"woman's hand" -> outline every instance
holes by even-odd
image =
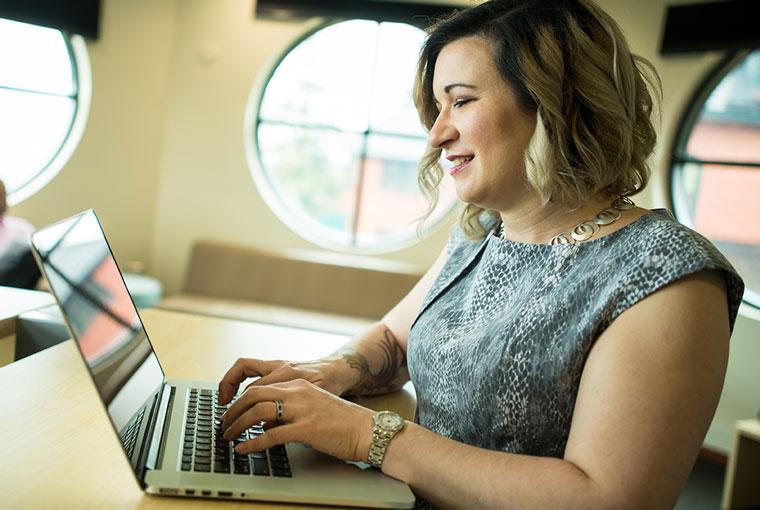
[[[341,360],[329,357],[313,361],[299,362],[291,362],[280,360],[263,360],[243,358],[238,359],[223,377],[219,384],[219,404],[224,405],[229,403],[238,390],[240,384],[249,377],[260,377],[248,386],[262,386],[299,379],[303,379],[338,396],[351,387],[353,381],[348,381],[351,374],[340,370]]]
[[[299,442],[339,459],[366,462],[371,441],[374,411],[370,410],[347,401],[304,379],[297,379],[291,381],[276,383],[265,386],[257,385],[248,387],[222,417],[222,427],[225,439],[232,440],[238,437],[247,429],[263,421],[267,423],[267,431],[253,439],[241,443],[236,446],[237,453],[245,454],[266,449],[279,444]],[[277,420],[277,401],[281,401],[282,413],[281,420]]]

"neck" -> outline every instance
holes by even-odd
[[[539,200],[535,199],[529,201],[517,208],[499,212],[504,226],[504,237],[509,240],[522,243],[545,244],[558,234],[570,230],[580,223],[591,219],[612,203],[613,198],[605,194],[600,194],[588,203],[577,209],[573,210],[551,204],[542,207]]]

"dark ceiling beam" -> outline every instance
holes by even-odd
[[[760,0],[728,0],[672,6],[667,7],[666,20],[660,47],[660,54],[667,55],[720,50],[734,50],[760,48]]]
[[[0,18],[52,28],[67,32],[79,34],[92,39],[97,39],[99,34],[101,0],[0,0]]]
[[[440,5],[425,3],[402,2],[377,0],[256,0],[255,16],[260,19],[289,21],[320,17],[336,19],[365,19],[379,21],[403,22],[422,27],[427,27],[435,20],[446,15],[456,9],[457,5]]]

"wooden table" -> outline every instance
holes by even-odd
[[[15,339],[16,317],[22,313],[47,306],[55,303],[53,296],[47,292],[43,292],[0,286],[0,367],[14,361],[15,347]]]
[[[286,509],[311,507],[276,504],[160,497],[146,495],[141,491],[123,454],[73,341],[68,341],[0,369],[0,484],[0,508],[195,508]],[[281,358],[294,360],[315,358],[329,353],[346,341],[347,336],[286,327],[227,320],[159,310],[146,310],[142,315],[151,340],[168,378],[217,381],[237,357]],[[413,391],[409,385],[403,390],[390,395],[359,399],[360,404],[377,409],[392,409],[411,419],[415,406]]]

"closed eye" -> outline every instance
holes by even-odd
[[[459,108],[467,104],[472,101],[474,101],[474,99],[460,99],[456,101],[455,101],[453,105],[454,108]]]

